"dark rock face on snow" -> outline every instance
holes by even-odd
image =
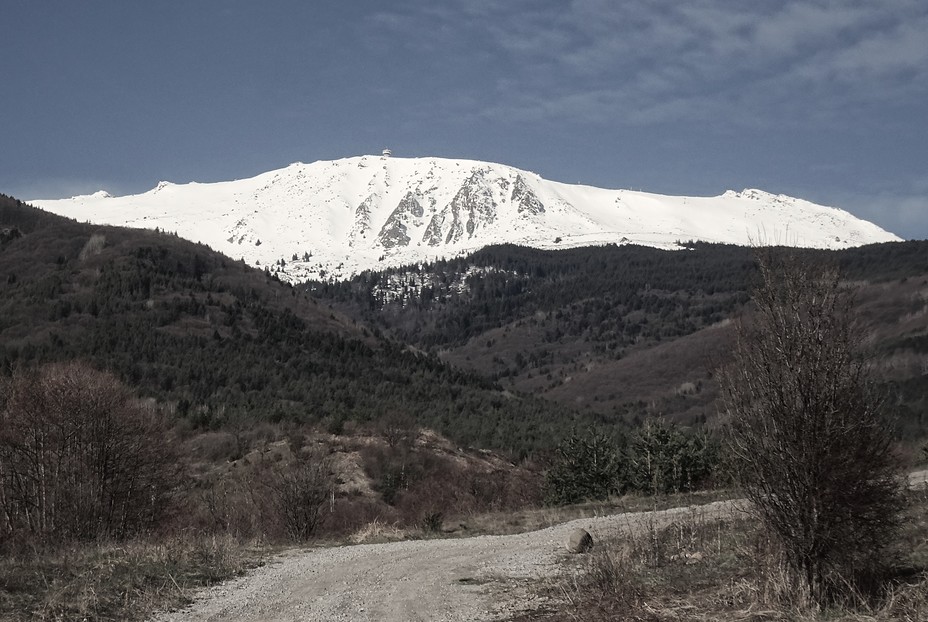
[[[400,202],[387,219],[381,229],[377,239],[386,250],[396,247],[408,246],[411,239],[408,233],[408,227],[410,219],[421,219],[425,211],[414,193],[410,190]]]

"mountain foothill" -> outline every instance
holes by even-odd
[[[725,360],[733,336],[732,320],[745,311],[756,270],[750,248],[692,242],[684,252],[627,245],[542,250],[510,245],[488,247],[465,257],[359,274],[348,280],[294,284],[166,232],[77,223],[4,196],[0,207],[0,358],[4,376],[25,365],[76,358],[114,373],[142,396],[160,402],[192,429],[217,429],[241,419],[341,427],[345,422],[369,423],[397,413],[444,434],[463,446],[487,447],[527,455],[582,425],[635,425],[649,417],[663,417],[684,425],[711,424],[714,419],[717,391],[713,370]],[[928,302],[928,242],[877,244],[842,250],[802,250],[815,261],[836,263],[859,288],[857,308],[872,337],[873,368],[892,397],[889,401],[905,435],[925,434],[925,364],[928,348],[924,319]]]

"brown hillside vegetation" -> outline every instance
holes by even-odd
[[[925,490],[909,491],[909,507],[903,518],[903,529],[885,554],[891,568],[881,578],[884,586],[875,594],[849,593],[823,611],[808,611],[786,605],[775,596],[786,589],[786,580],[772,553],[772,536],[742,512],[732,512],[713,518],[698,512],[685,513],[666,525],[654,520],[640,532],[610,535],[598,542],[590,554],[564,558],[565,574],[541,588],[550,598],[549,604],[514,618],[514,622],[553,622],[562,620],[592,622],[619,620],[654,622],[745,620],[780,622],[794,621],[875,622],[922,622],[928,614],[928,496]]]
[[[876,391],[861,347],[868,327],[855,321],[854,289],[841,282],[837,270],[790,255],[775,255],[768,251],[757,253],[762,280],[752,293],[752,311],[739,323],[732,359],[719,372],[726,439],[735,478],[748,500],[740,517],[718,520],[653,526],[645,542],[631,534],[626,543],[609,545],[595,555],[571,591],[561,612],[573,611],[580,619],[610,619],[616,613],[630,619],[677,619],[684,612],[687,619],[713,619],[727,616],[767,619],[832,619],[842,615],[867,615],[869,619],[924,619],[927,571],[921,546],[911,547],[911,533],[923,540],[924,490],[912,491],[905,498],[906,486],[916,487],[925,474],[906,479],[890,436],[880,393]],[[698,575],[686,568],[698,565]],[[727,565],[733,557],[741,566]]]
[[[349,425],[338,435],[306,427],[266,423],[222,431],[194,433],[181,427],[167,428],[170,418],[148,401],[139,401],[109,375],[80,364],[52,364],[35,371],[20,371],[0,390],[0,546],[0,619],[143,619],[155,609],[186,603],[195,589],[238,574],[276,546],[313,542],[420,537],[459,531],[478,513],[506,511],[539,504],[541,474],[532,464],[517,465],[489,451],[464,451],[453,443],[406,420],[387,420],[368,430]]]
[[[716,408],[712,403],[717,395],[717,384],[713,378],[713,370],[728,359],[734,336],[732,323],[725,321],[692,334],[631,353],[617,361],[592,361],[566,376],[559,370],[554,377],[562,376],[562,381],[552,388],[539,388],[546,398],[566,403],[582,404],[605,414],[629,402],[645,402],[651,408],[685,422],[714,415]],[[867,345],[873,353],[872,366],[882,380],[902,381],[922,377],[928,372],[928,352],[923,351],[919,341],[928,337],[928,277],[874,283],[860,282],[848,284],[855,289],[856,301],[855,312],[867,335]]]
[[[714,413],[712,402],[717,393],[711,374],[720,360],[724,360],[731,346],[733,335],[730,322],[725,321],[691,334],[647,348],[632,351],[620,360],[593,360],[579,369],[572,370],[554,386],[542,392],[546,398],[566,403],[571,403],[604,413],[615,412],[628,403],[643,403],[652,415],[667,413],[674,419],[684,423],[691,423],[711,417]],[[638,418],[644,414],[638,410]]]
[[[713,376],[714,369],[727,361],[734,340],[733,325],[726,320],[692,333],[655,344],[631,348],[619,359],[599,355],[590,343],[580,340],[562,344],[546,344],[552,362],[537,368],[530,366],[519,375],[506,377],[504,384],[523,391],[529,391],[565,405],[631,421],[640,421],[645,414],[660,415],[688,424],[712,419],[717,411],[718,386]],[[923,388],[928,368],[928,272],[914,277],[875,282],[857,281],[847,284],[855,290],[855,313],[867,335],[866,346],[872,357],[871,364],[877,376],[900,402],[914,401],[899,418],[906,429],[921,435],[928,433]],[[441,358],[453,364],[477,370],[493,370],[494,359],[505,358],[521,348],[537,347],[538,329],[519,322],[474,338],[463,346],[443,352]]]

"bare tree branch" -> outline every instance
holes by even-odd
[[[729,422],[729,445],[737,463],[745,491],[763,522],[778,541],[794,581],[790,591],[805,594],[811,602],[824,602],[837,586],[851,582],[872,563],[893,534],[901,507],[900,466],[892,451],[891,437],[881,414],[882,404],[868,381],[859,332],[851,315],[852,293],[842,285],[838,273],[768,251],[758,255],[761,283],[753,294],[754,310],[740,325],[733,364],[722,370],[723,406]]]

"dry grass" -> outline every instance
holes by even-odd
[[[256,550],[226,537],[189,537],[153,542],[76,546],[46,553],[34,552],[0,558],[0,620],[48,620],[143,620],[157,609],[176,608],[189,603],[195,590],[233,577],[258,564],[261,556]]]
[[[390,520],[381,516],[374,517],[347,535],[343,540],[351,544],[367,544],[439,537],[472,537],[482,535],[508,535],[538,530],[580,518],[603,516],[627,512],[636,512],[705,504],[731,497],[730,491],[713,491],[661,496],[657,497],[627,496],[600,502],[590,502],[568,506],[548,507],[532,507],[505,512],[474,512],[463,515],[453,515],[448,518],[442,516],[440,525],[430,525],[428,513],[417,524],[409,525],[400,520]],[[341,539],[327,539],[319,543],[323,545],[337,545],[342,543]]]
[[[719,490],[650,497],[629,495],[604,501],[554,507],[531,507],[504,512],[474,512],[443,517],[439,533],[420,522],[415,525],[406,525],[402,521],[376,516],[349,534],[345,539],[349,544],[379,543],[433,537],[438,534],[444,537],[471,537],[481,535],[508,535],[533,531],[564,523],[575,519],[610,515],[628,512],[659,510],[675,507],[696,506],[733,497],[731,491]]]
[[[394,523],[388,523],[379,519],[374,520],[364,525],[352,534],[348,536],[348,542],[353,544],[374,543],[397,541],[406,539],[411,536],[408,531],[399,527]]]
[[[676,507],[696,506],[733,498],[734,492],[727,490],[718,490],[655,496],[628,495],[603,501],[553,507],[534,507],[504,512],[476,513],[464,516],[452,516],[446,522],[455,534],[463,536],[484,535],[507,535],[532,531],[549,527],[576,519],[612,515],[621,513],[660,510]]]
[[[566,558],[570,568],[558,581],[546,588],[551,599],[559,603],[554,610],[520,617],[515,620],[645,620],[649,621],[718,620],[764,620],[870,622],[923,622],[928,619],[928,491],[910,492],[911,504],[901,536],[886,556],[887,566],[874,572],[876,589],[867,595],[848,588],[843,598],[824,609],[809,606],[798,597],[786,602],[781,598],[786,579],[771,550],[771,542],[754,522],[739,514],[712,520],[695,512],[667,526],[648,525],[634,537],[600,542],[591,554]]]

